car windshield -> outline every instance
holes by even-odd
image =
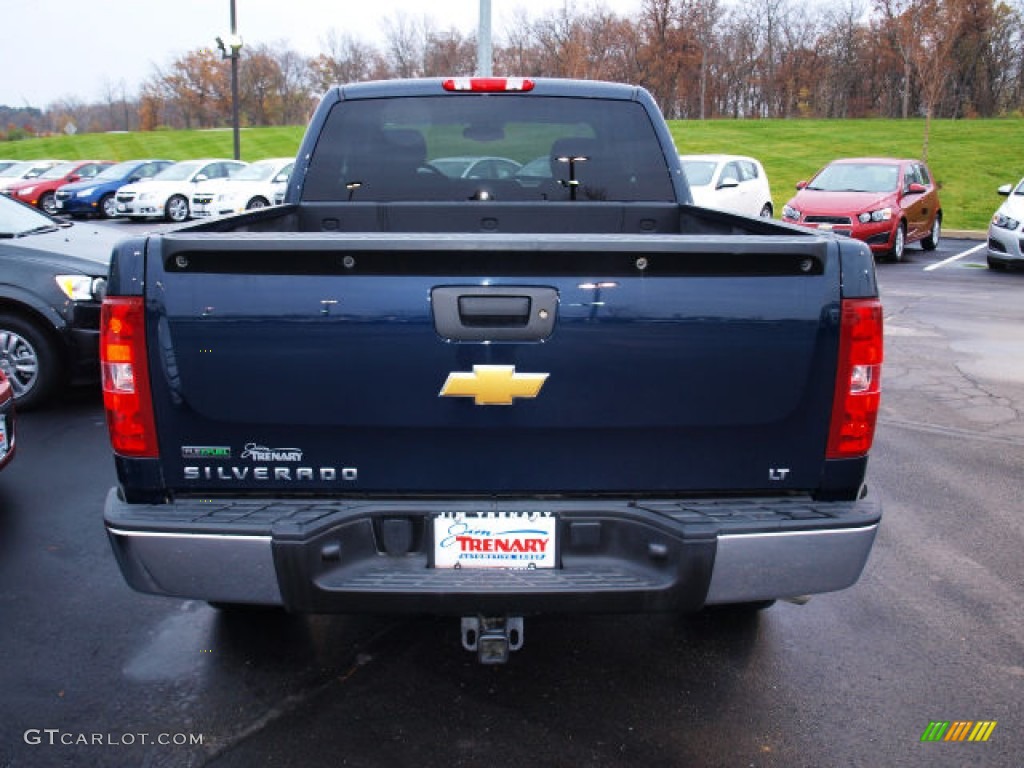
[[[683,161],[682,163],[686,178],[690,186],[705,186],[711,183],[714,173],[716,167],[716,163],[711,161]]]
[[[1024,196],[1024,180],[1022,180],[1015,190],[1013,195]]]
[[[885,193],[897,191],[899,177],[899,166],[894,164],[872,163],[835,163],[822,170],[808,185],[807,189],[831,192],[860,192]]]
[[[368,202],[408,200],[437,201],[493,200],[602,201],[671,201],[676,198],[659,139],[642,104],[616,99],[505,95],[499,98],[472,98],[432,96],[345,100],[331,110],[311,160],[303,191],[305,200]],[[548,174],[526,177],[515,165],[546,157]],[[482,178],[465,178],[457,169],[481,160]]]
[[[243,167],[231,174],[229,178],[232,181],[265,181],[269,179],[274,175],[274,171],[278,166],[275,164],[254,163]]]
[[[198,169],[202,167],[203,162],[180,162],[164,170],[152,177],[154,181],[180,181],[189,179]]]
[[[35,232],[51,231],[58,228],[53,220],[32,208],[0,195],[0,238],[11,238],[18,237]]]
[[[92,178],[96,181],[117,180],[123,178],[133,172],[140,164],[136,161],[127,161],[108,167]]]
[[[41,179],[48,179],[53,180],[63,178],[74,171],[78,164],[74,163],[63,163],[54,166],[38,177]]]

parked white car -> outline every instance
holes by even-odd
[[[774,209],[768,179],[760,162],[751,157],[732,155],[707,154],[703,155],[680,155],[680,159],[696,205],[771,219]]]
[[[266,159],[254,162],[227,178],[207,181],[197,185],[192,196],[191,215],[196,218],[226,215],[269,206],[275,203],[275,193],[286,185],[295,161],[295,157]]]
[[[197,185],[211,179],[225,178],[245,167],[248,163],[227,159],[208,159],[181,161],[145,181],[126,185],[118,189],[116,196],[116,213],[117,217],[150,218],[160,217],[173,222],[182,222],[190,218],[190,200]]]
[[[5,192],[9,187],[38,177],[63,161],[57,160],[34,160],[32,161],[18,161],[0,171],[0,193]]]
[[[988,229],[987,260],[989,267],[994,270],[1003,270],[1010,266],[1024,267],[1024,201],[1024,178],[1015,186],[1009,184],[999,187],[998,194],[1008,197],[993,215]]]

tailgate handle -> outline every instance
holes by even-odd
[[[458,297],[458,309],[461,322],[465,327],[525,327],[528,322],[530,313],[530,298],[526,296],[488,296],[471,295]]]
[[[542,341],[553,333],[558,303],[558,294],[555,288],[532,286],[475,286],[445,286],[433,288],[431,292],[432,311],[435,329],[442,338],[454,341]]]

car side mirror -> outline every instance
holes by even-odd
[[[205,174],[199,174],[194,178],[193,183],[197,183],[208,180],[208,176]]]
[[[283,183],[288,181],[289,177],[287,174],[281,173],[274,177],[273,183]]]
[[[716,189],[735,188],[739,186],[739,182],[736,178],[732,177],[723,177],[719,182]]]
[[[1012,191],[1012,184],[1006,184],[1001,186],[997,190],[998,194],[1004,196],[1009,196]]]
[[[797,181],[796,187],[797,191],[802,190],[807,187],[808,183],[806,180],[802,180],[798,182]]]
[[[68,182],[71,183],[79,181],[83,178],[81,175],[76,173],[77,174],[71,174],[68,178]]]
[[[924,184],[916,183],[911,183],[908,188],[907,194],[921,194],[926,193],[927,189]]]

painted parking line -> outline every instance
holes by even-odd
[[[968,250],[955,255],[934,264],[925,267],[924,271],[933,271],[948,265],[968,256],[983,250],[987,247],[987,243],[982,243]]]

